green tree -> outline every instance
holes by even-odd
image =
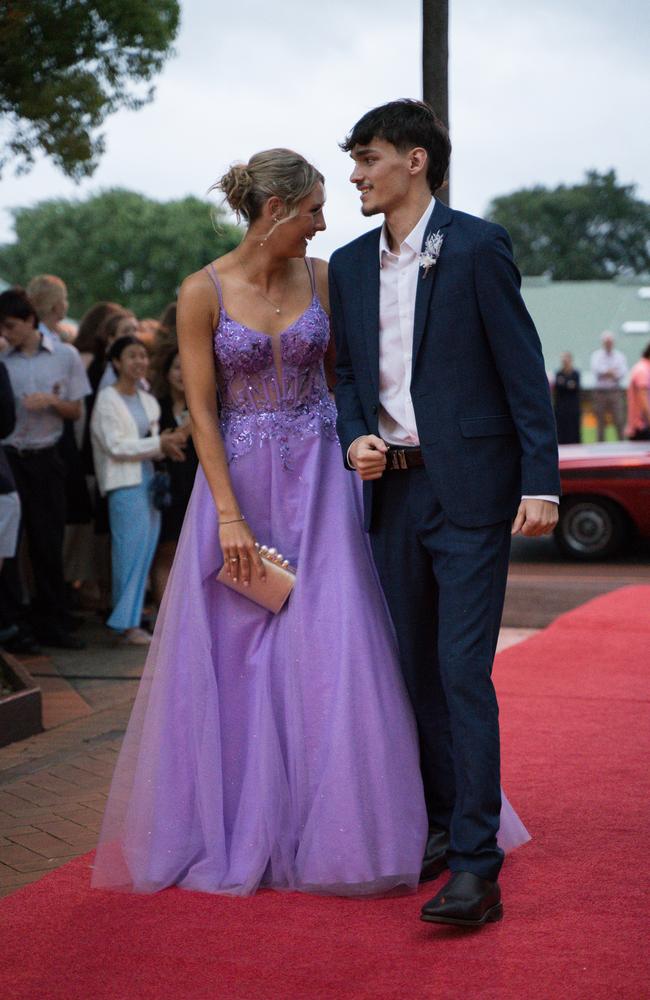
[[[158,202],[128,190],[112,189],[83,200],[46,200],[32,207],[13,209],[16,242],[0,247],[0,272],[7,281],[24,284],[35,274],[46,272],[59,275],[68,284],[71,315],[79,317],[95,300],[115,300],[129,307],[139,316],[157,316],[168,302],[173,299],[183,278],[239,243],[242,231],[224,221],[224,216],[218,211],[216,231],[212,221],[210,204],[194,197],[168,202]]]
[[[636,185],[619,184],[614,169],[604,173],[587,171],[583,183],[571,186],[561,185],[552,189],[541,186],[520,190],[494,199],[488,208],[488,217],[507,228],[512,238],[517,262],[523,273],[529,275],[549,274],[556,280],[584,280],[607,279],[620,274],[637,275],[650,271],[650,204],[635,197]]]
[[[8,0],[0,5],[0,112],[4,117],[4,152],[0,153],[0,170],[10,160],[15,160],[19,173],[29,169],[38,150],[48,156],[67,175],[75,179],[92,174],[104,147],[103,137],[96,132],[108,115],[122,107],[137,109],[152,99],[153,87],[147,85],[171,53],[171,45],[178,30],[180,13],[178,0],[149,0],[145,3],[132,0]]]

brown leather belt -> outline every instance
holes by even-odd
[[[399,448],[395,446],[389,446],[388,450],[386,454],[387,463],[386,467],[387,471],[398,471],[420,466],[425,465],[420,446]]]

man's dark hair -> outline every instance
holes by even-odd
[[[642,356],[645,360],[646,359],[650,360],[650,343],[649,343],[643,352]]]
[[[367,146],[375,139],[381,139],[392,144],[400,153],[415,147],[423,147],[428,153],[427,180],[433,194],[442,186],[449,163],[451,152],[451,145],[447,128],[428,103],[412,99],[400,99],[370,110],[356,123],[340,147],[344,152],[351,152],[356,145]]]
[[[34,320],[34,326],[37,325],[38,319],[36,311],[24,289],[19,286],[15,286],[6,290],[0,294],[0,323],[9,318],[16,318],[22,320],[28,320],[31,316]]]

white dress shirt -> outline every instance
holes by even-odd
[[[42,334],[38,350],[33,354],[24,353],[17,348],[10,348],[1,355],[7,369],[16,403],[16,422],[14,430],[1,444],[21,449],[38,450],[53,446],[62,435],[64,423],[63,419],[52,406],[42,410],[28,410],[23,404],[23,397],[35,393],[52,393],[66,401],[79,401],[92,392],[78,351],[71,345],[65,344],[56,336],[46,332]]]
[[[62,339],[57,331],[49,328],[42,321],[38,323],[38,328],[40,332],[47,335],[54,340],[63,342]]]
[[[591,355],[591,369],[596,381],[596,387],[600,389],[612,389],[617,388],[626,375],[628,370],[626,356],[620,351],[614,348],[609,352],[601,347]]]
[[[379,333],[379,435],[387,444],[402,447],[420,445],[410,390],[416,294],[420,272],[420,256],[427,224],[435,205],[433,196],[424,213],[396,252],[391,251],[386,223],[382,226],[379,247],[380,284]],[[558,502],[558,496],[525,496],[521,499],[537,499]]]
[[[435,204],[433,197],[423,215],[395,253],[390,249],[386,224],[382,228],[379,247],[380,281],[379,338],[379,434],[386,443],[401,446],[415,446],[419,444],[415,415],[410,392],[415,305],[419,274],[419,259],[427,223]]]

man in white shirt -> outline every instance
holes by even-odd
[[[595,380],[593,398],[598,430],[598,441],[604,441],[607,418],[609,415],[616,429],[618,438],[622,440],[624,436],[625,414],[625,405],[622,384],[628,371],[627,361],[624,354],[614,347],[614,334],[605,330],[601,335],[601,347],[591,355],[591,370]]]
[[[497,879],[504,855],[497,843],[500,815],[498,712],[491,674],[505,591],[511,532],[537,536],[552,531],[556,523],[559,480],[554,420],[539,339],[522,299],[508,235],[502,228],[448,208],[432,196],[443,182],[451,151],[447,131],[428,106],[418,101],[396,101],[365,114],[342,145],[355,162],[351,180],[360,192],[363,215],[384,214],[385,225],[335,252],[330,263],[330,297],[337,352],[337,425],[347,466],[363,479],[365,525],[398,638],[402,669],[418,723],[422,771],[430,828],[421,878],[436,878],[448,866],[452,878],[422,910],[422,919],[474,927],[501,918],[502,906]]]
[[[54,275],[46,274],[40,274],[31,279],[26,288],[26,293],[38,316],[40,332],[48,334],[55,339],[67,341],[67,337],[62,337],[60,326],[67,313],[68,305],[68,297],[67,288],[63,280]]]
[[[35,309],[23,289],[13,288],[0,294],[0,329],[11,346],[1,357],[8,373],[16,409],[16,421],[12,432],[2,441],[20,496],[23,524],[27,537],[34,578],[35,593],[30,612],[34,631],[42,644],[75,649],[85,645],[68,631],[71,621],[67,608],[63,564],[63,544],[66,510],[65,472],[60,453],[60,443],[65,421],[79,419],[82,400],[90,388],[79,354],[73,347],[39,329]],[[5,600],[19,607],[21,590],[17,562],[4,568]]]

